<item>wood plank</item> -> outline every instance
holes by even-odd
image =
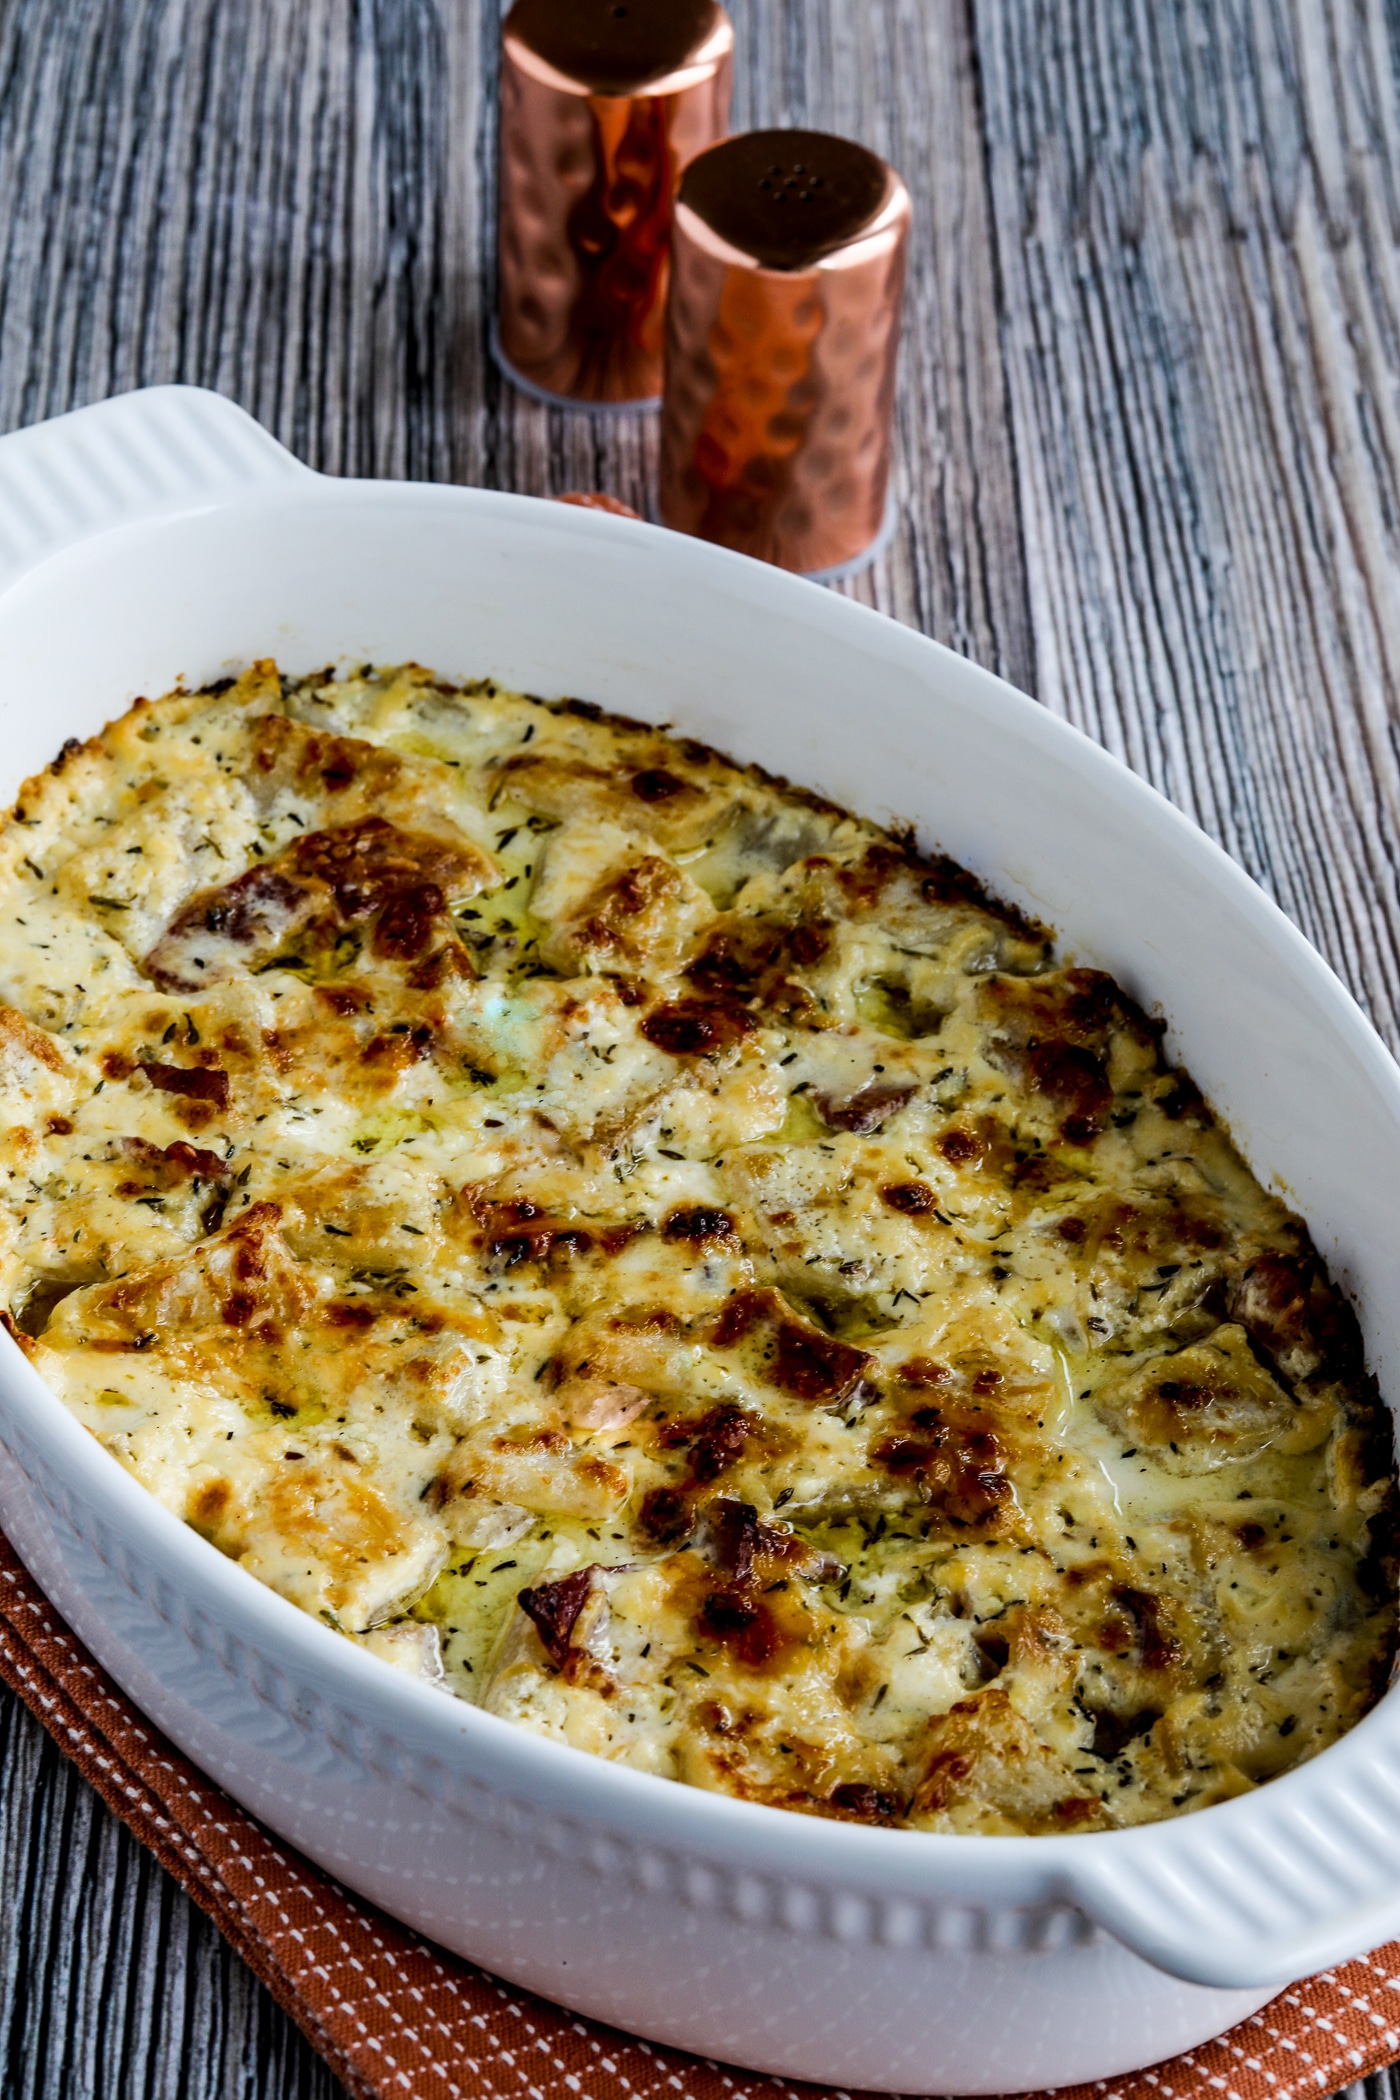
[[[343,2090],[214,1928],[105,1808],[8,1690],[0,1698],[0,1997],[0,2088],[9,2100],[320,2100],[331,2100]]]
[[[977,40],[1005,306],[1003,325],[1040,696],[1151,778],[1257,876],[1339,970],[1392,1043],[1400,1043],[1400,766],[1393,727],[1400,653],[1400,299],[1396,52],[1378,6],[1155,7],[1147,0],[1099,9],[1075,0],[976,0]]]

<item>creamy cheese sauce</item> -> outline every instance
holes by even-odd
[[[235,682],[138,707],[24,787],[0,837],[0,1305],[51,1388],[154,1495],[252,1573],[387,1661],[539,1732],[668,1777],[814,1813],[932,1830],[1082,1831],[1164,1817],[1247,1791],[1334,1741],[1379,1695],[1394,1644],[1392,1437],[1351,1317],[1296,1217],[1258,1185],[1147,1019],[1106,976],[1057,963],[1046,931],[996,904],[963,871],[775,779],[642,725],[403,667],[290,681],[262,661]]]

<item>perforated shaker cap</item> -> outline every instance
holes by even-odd
[[[761,268],[785,271],[807,270],[864,238],[879,218],[898,179],[880,157],[862,145],[828,134],[803,130],[771,130],[735,136],[694,159],[682,179],[679,199],[728,246]]]
[[[505,21],[503,33],[531,51],[558,76],[590,95],[631,96],[650,91],[699,60],[728,22],[718,0],[516,0]]]

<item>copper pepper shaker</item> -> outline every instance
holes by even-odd
[[[847,573],[873,557],[886,534],[891,456],[891,421],[910,215],[910,197],[901,179],[873,151],[827,134],[785,129],[735,136],[694,159],[683,176],[675,210],[661,451],[660,516],[664,524],[806,574]]]
[[[655,405],[661,389],[665,301],[674,195],[682,170],[692,157],[725,135],[729,109],[734,29],[718,0],[516,0],[504,23],[500,99],[499,304],[492,345],[507,376],[534,394],[583,406]]]

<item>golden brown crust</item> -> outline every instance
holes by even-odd
[[[0,836],[0,1288],[6,1326],[107,1449],[223,1551],[352,1638],[398,1646],[437,1682],[531,1728],[683,1781],[838,1819],[963,1831],[1083,1832],[1185,1811],[1255,1786],[1333,1741],[1377,1697],[1392,1653],[1396,1564],[1390,1431],[1351,1316],[1297,1219],[1257,1185],[1142,1011],[1103,973],[1055,966],[1046,929],[990,898],[968,873],[763,772],[592,706],[447,685],[419,666],[289,681],[263,660],[238,679],[138,706],[28,784]]]

